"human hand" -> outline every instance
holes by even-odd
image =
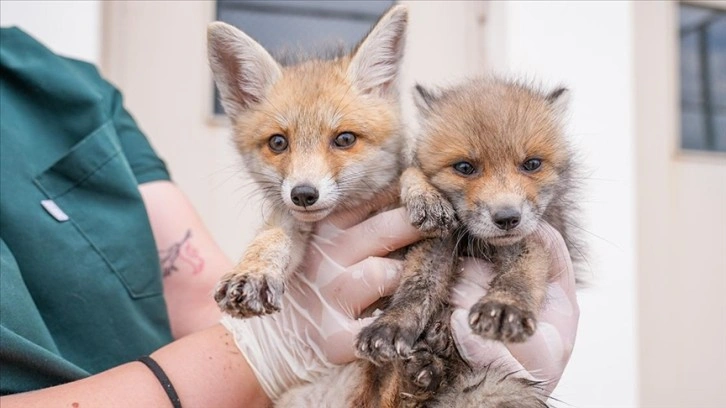
[[[359,224],[361,214],[347,213],[320,224],[311,238],[303,264],[287,284],[280,313],[240,320],[225,315],[221,323],[234,335],[236,344],[248,361],[261,385],[270,398],[276,400],[286,389],[303,382],[310,382],[333,366],[354,360],[354,341],[358,332],[374,318],[358,319],[360,312],[383,296],[390,295],[398,284],[402,261],[384,258],[388,253],[417,241],[420,237],[418,230],[409,224],[405,210],[401,208],[379,214]]]
[[[452,302],[456,308],[452,315],[452,329],[455,341],[460,353],[468,362],[476,367],[483,367],[491,364],[503,366],[507,370],[529,379],[543,382],[542,386],[548,394],[555,388],[571,355],[575,340],[579,317],[579,309],[576,298],[574,273],[568,250],[562,237],[555,229],[548,225],[542,225],[535,233],[534,238],[543,243],[548,253],[552,255],[549,270],[549,284],[544,306],[538,317],[537,329],[534,335],[525,342],[507,344],[497,341],[485,339],[473,333],[468,323],[469,308],[486,294],[491,280],[494,276],[491,264],[478,259],[468,258],[464,260],[462,277],[452,291]]]

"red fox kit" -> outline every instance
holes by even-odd
[[[404,199],[408,202],[412,221],[426,228],[441,226],[441,221],[454,212],[460,222],[458,251],[468,255],[483,256],[494,261],[498,272],[486,297],[472,307],[469,323],[475,332],[486,337],[507,342],[522,342],[534,333],[536,322],[535,316],[542,305],[546,289],[548,256],[544,249],[528,239],[541,222],[548,222],[563,235],[574,255],[581,250],[570,231],[577,226],[573,219],[577,207],[572,197],[575,187],[573,156],[562,133],[562,115],[567,96],[566,89],[560,88],[544,93],[524,84],[493,79],[472,81],[437,94],[418,87],[418,104],[424,115],[424,129],[416,149],[417,168],[408,169],[404,177]],[[422,202],[435,203],[427,208],[421,206]],[[437,201],[439,191],[446,199]]]
[[[387,191],[395,195],[401,166],[400,153],[403,141],[399,112],[397,74],[403,52],[407,14],[405,8],[397,7],[390,10],[351,55],[342,55],[331,60],[312,59],[288,66],[279,65],[259,44],[237,29],[224,23],[213,23],[209,29],[209,59],[225,110],[233,122],[234,140],[247,168],[273,206],[271,219],[250,245],[235,271],[225,276],[218,286],[214,297],[222,310],[237,318],[271,313],[279,310],[286,279],[299,265],[313,224],[334,212],[356,207]]]
[[[563,135],[561,118],[567,92],[563,87],[546,93],[524,84],[494,79],[476,79],[439,92],[431,92],[419,86],[416,91],[417,104],[422,114],[422,129],[415,145],[414,164],[402,176],[402,196],[414,224],[441,237],[422,242],[411,252],[405,272],[414,269],[410,263],[420,266],[413,275],[405,275],[389,307],[382,316],[361,332],[358,341],[358,353],[378,363],[397,358],[410,358],[416,347],[416,338],[422,334],[420,322],[428,322],[427,336],[431,336],[432,321],[445,330],[448,293],[459,269],[454,255],[481,257],[493,262],[496,274],[486,295],[470,309],[469,324],[474,332],[484,337],[507,342],[523,342],[535,332],[537,314],[543,305],[548,279],[549,255],[541,244],[530,237],[540,223],[547,222],[560,232],[576,261],[581,248],[573,233],[577,208],[573,198],[576,182],[573,156]],[[487,387],[487,377],[499,377],[502,372],[472,373],[454,349],[436,346],[444,343],[428,341],[430,347],[429,366],[423,367],[413,382],[431,391],[426,404],[433,406],[534,407],[547,406],[538,385],[524,380],[495,381],[496,385]]]

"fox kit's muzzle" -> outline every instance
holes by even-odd
[[[503,207],[505,208],[498,209],[492,212],[492,219],[495,225],[500,229],[505,231],[509,231],[515,228],[519,225],[521,218],[521,212],[517,209],[513,207]]]
[[[293,203],[297,206],[301,207],[306,208],[313,205],[318,200],[319,196],[318,190],[314,187],[306,184],[302,184],[294,187],[291,191],[291,199]]]

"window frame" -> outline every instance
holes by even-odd
[[[671,102],[673,114],[674,138],[674,158],[681,160],[694,160],[698,161],[705,160],[716,160],[719,162],[726,158],[726,151],[708,150],[683,147],[682,116],[682,95],[681,91],[682,87],[680,18],[680,9],[681,5],[686,5],[704,8],[708,8],[726,11],[726,1],[686,0],[682,0],[670,3],[672,18],[670,24],[672,28],[671,33],[671,37],[673,53],[671,64],[673,75],[671,82],[673,85],[673,99]]]

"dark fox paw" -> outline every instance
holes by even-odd
[[[406,204],[410,222],[426,235],[435,236],[442,236],[447,234],[458,226],[455,210],[448,200],[438,191],[431,189],[415,196],[407,197]]]
[[[536,326],[536,321],[534,313],[530,311],[524,310],[513,305],[500,302],[483,300],[475,304],[471,309],[469,315],[469,323],[473,331],[483,337],[508,342],[522,342],[528,339],[535,332]]]
[[[424,344],[432,353],[445,358],[451,354],[453,350],[453,341],[450,328],[448,324],[448,319],[450,317],[450,313],[442,315],[447,319],[446,321],[440,319],[429,324],[419,342]],[[414,349],[420,348],[418,342],[414,347]]]
[[[412,352],[412,347],[420,333],[416,326],[407,322],[391,321],[384,314],[368,326],[361,330],[358,336],[356,344],[356,355],[360,358],[364,358],[378,365],[400,358],[406,358],[410,356]]]
[[[401,397],[403,401],[418,402],[429,400],[448,382],[448,375],[446,362],[450,360],[455,347],[451,335],[450,329],[444,321],[433,321],[426,329],[415,345],[410,357],[401,361],[402,371]],[[410,406],[421,406],[414,404]]]
[[[234,317],[243,318],[273,313],[280,310],[284,288],[284,282],[281,277],[273,275],[242,273],[225,275],[215,289],[214,298],[221,310]]]
[[[436,392],[442,384],[445,376],[445,363],[442,357],[436,355],[427,350],[419,350],[413,352],[409,358],[403,361],[404,383],[402,390],[407,394],[418,395],[425,395]]]

